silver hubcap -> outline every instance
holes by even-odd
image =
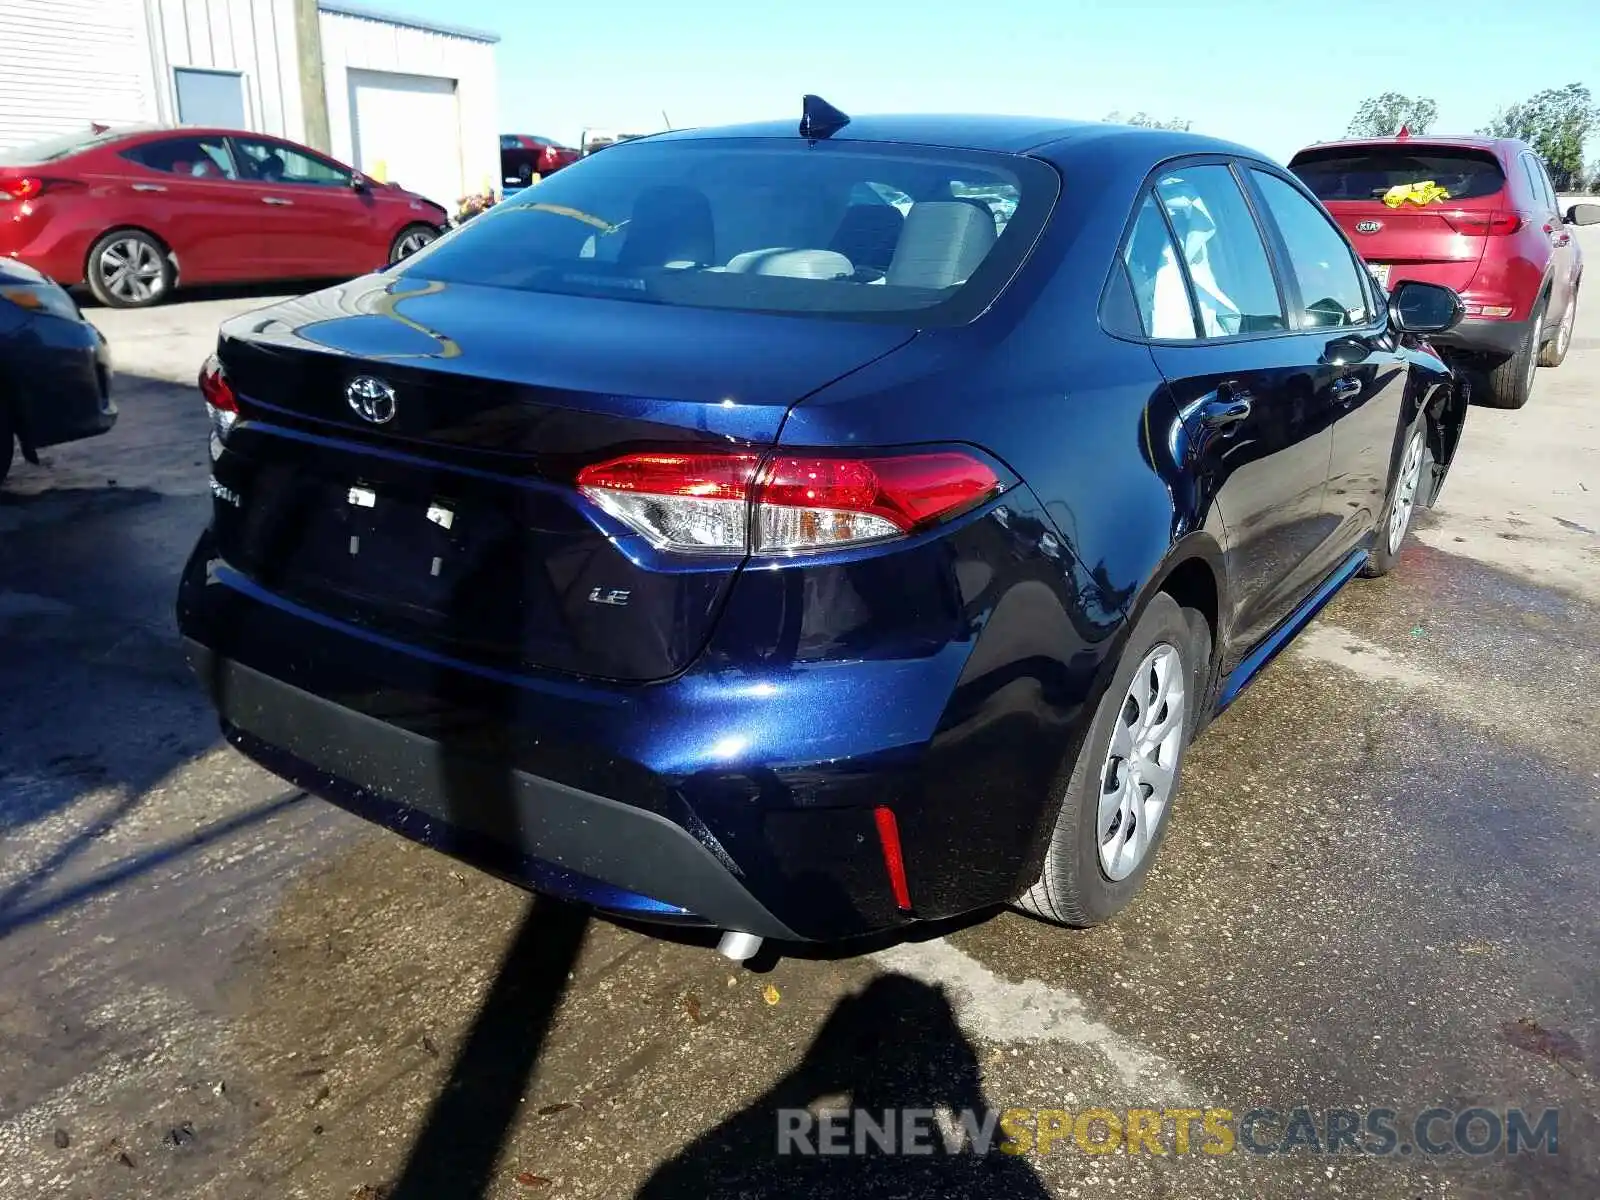
[[[101,252],[98,267],[99,275],[106,291],[121,299],[132,302],[146,302],[160,295],[165,287],[165,276],[160,253],[147,242],[133,238],[126,238],[112,243]]]
[[[1413,512],[1422,467],[1425,441],[1422,431],[1418,430],[1408,444],[1397,481],[1388,529],[1388,549],[1391,554],[1397,553],[1408,529]]]
[[[436,236],[433,232],[417,230],[410,233],[400,239],[396,246],[394,260],[399,261],[411,256],[436,240]]]
[[[1102,770],[1097,825],[1100,865],[1107,878],[1114,881],[1126,878],[1143,862],[1170,804],[1185,727],[1185,674],[1181,657],[1174,647],[1162,642],[1146,655],[1134,676],[1117,717],[1110,748]]]

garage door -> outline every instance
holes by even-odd
[[[144,5],[126,0],[0,0],[0,148],[22,145],[48,137],[85,130],[94,122],[121,125],[153,120],[152,59],[142,29]]]
[[[354,155],[358,168],[421,194],[453,211],[459,198],[467,191],[463,181],[460,124],[454,79],[361,70],[349,70]]]

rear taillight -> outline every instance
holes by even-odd
[[[20,178],[0,180],[0,197],[20,201],[32,199],[44,190],[44,181],[37,177],[26,176]]]
[[[1480,236],[1503,236],[1513,234],[1522,228],[1526,219],[1523,214],[1512,211],[1494,211],[1490,212],[1457,212],[1441,214],[1448,225],[1458,233]]]
[[[765,458],[749,453],[645,453],[628,455],[582,469],[576,480],[582,493],[660,548],[732,554],[754,553],[783,554],[874,542],[902,536],[952,518],[1004,489],[995,469],[977,455],[957,450],[859,457],[830,454],[777,454]]]
[[[228,434],[239,417],[239,409],[236,395],[218,359],[213,355],[208,358],[200,371],[198,383],[212,427],[210,443],[212,461],[219,459]]]

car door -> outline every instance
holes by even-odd
[[[386,260],[387,247],[376,253],[372,195],[355,190],[353,171],[302,148],[269,138],[231,138],[244,177],[256,190],[262,211],[260,231],[264,256],[276,277],[331,277],[361,274]]]
[[[1565,224],[1554,187],[1542,162],[1534,154],[1523,154],[1522,159],[1533,186],[1533,193],[1540,205],[1535,222],[1550,240],[1552,249],[1551,294],[1546,328],[1553,330],[1559,325],[1573,296],[1573,286],[1579,259],[1572,232]]]
[[[149,229],[173,248],[185,283],[211,282],[251,278],[260,267],[255,210],[247,188],[242,185],[224,137],[187,134],[138,142],[121,151],[119,157],[128,163],[126,174],[115,182],[120,196],[117,222]]]
[[[1172,393],[1190,437],[1188,467],[1222,519],[1232,642],[1243,650],[1263,639],[1331,567],[1323,501],[1331,450],[1331,414],[1315,386],[1316,354],[1289,329],[1284,303],[1262,232],[1230,164],[1216,160],[1182,163],[1160,170],[1137,218],[1126,261],[1142,313],[1147,312],[1152,354]]]
[[[1335,559],[1353,550],[1375,526],[1385,506],[1394,459],[1400,448],[1402,410],[1408,374],[1407,359],[1390,330],[1386,311],[1375,298],[1371,277],[1336,224],[1314,200],[1288,178],[1258,166],[1248,172],[1285,281],[1291,324],[1307,344],[1307,357],[1314,353],[1313,385],[1321,407],[1333,415],[1330,469],[1324,504]]]

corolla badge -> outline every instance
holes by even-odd
[[[1355,228],[1356,232],[1364,234],[1371,234],[1379,232],[1383,226],[1382,222],[1377,220],[1363,220],[1356,223]]]
[[[377,424],[389,423],[397,413],[396,395],[393,388],[382,380],[368,376],[360,376],[351,380],[345,391],[347,402],[354,411],[365,420]]]

